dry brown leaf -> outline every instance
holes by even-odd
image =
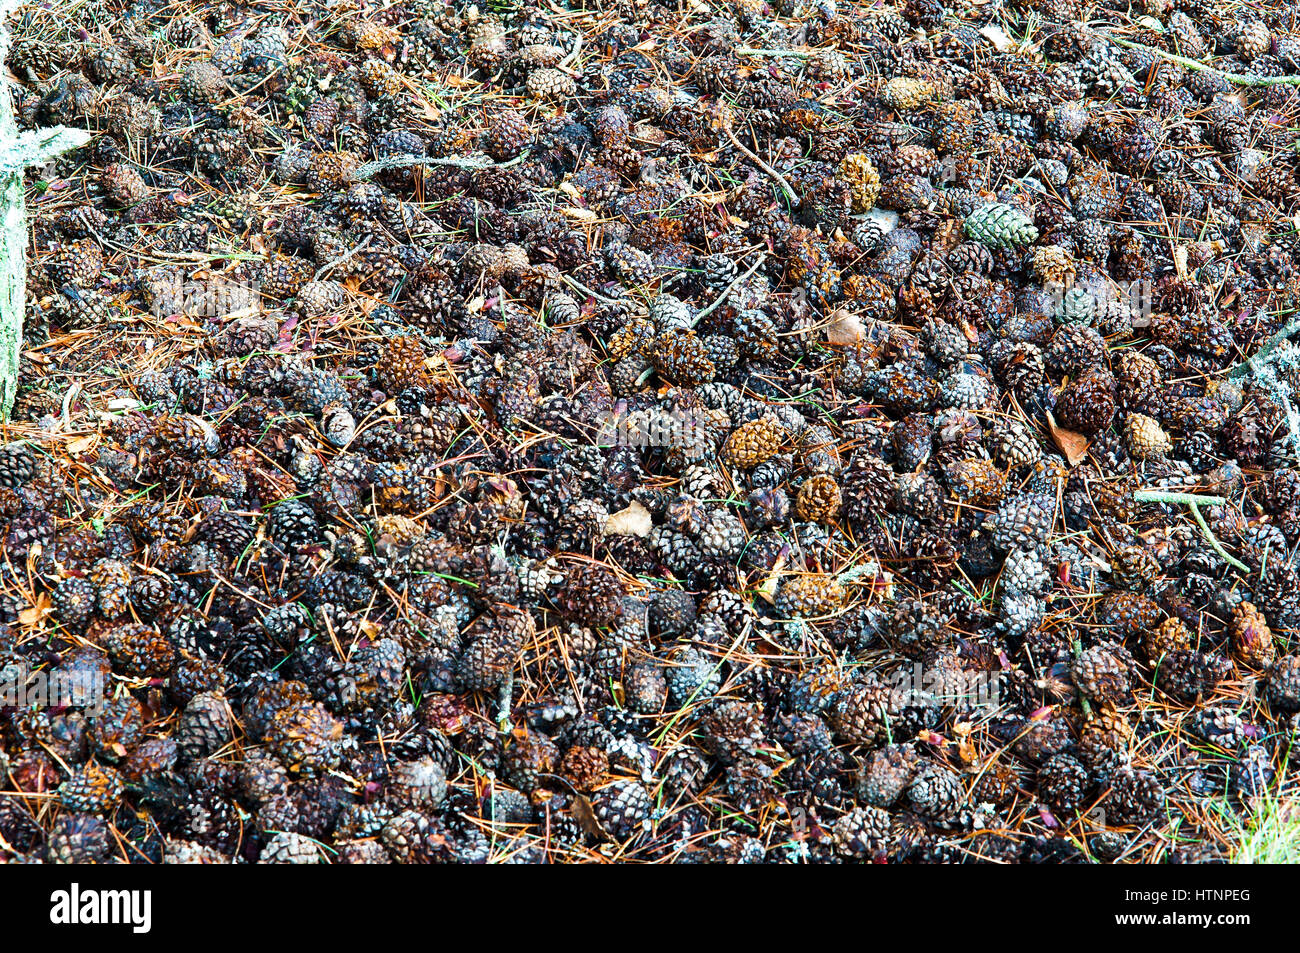
[[[94,447],[97,441],[97,434],[86,434],[69,441],[66,446],[68,452],[73,455],[77,455],[85,452]]]
[[[979,32],[1000,52],[1005,53],[1014,48],[1015,43],[1005,30],[995,25],[983,27]]]
[[[632,535],[640,537],[648,536],[652,527],[652,517],[649,511],[639,502],[633,501],[628,507],[609,516],[606,525],[605,530],[608,535]]]
[[[769,574],[761,585],[756,590],[758,595],[770,604],[775,604],[776,595],[786,562],[785,557],[779,557]]]
[[[829,322],[826,328],[826,339],[830,344],[851,345],[861,341],[865,333],[865,327],[860,317],[843,307],[834,311],[829,317]]]
[[[1050,432],[1054,442],[1065,457],[1070,466],[1076,466],[1086,457],[1089,446],[1089,441],[1085,436],[1076,432],[1064,429],[1057,424],[1051,411],[1047,411],[1047,419]]]
[[[37,598],[34,605],[19,612],[18,617],[20,624],[24,626],[35,626],[44,618],[52,612],[52,603],[48,593],[42,591]]]
[[[967,764],[975,763],[978,757],[976,749],[971,737],[974,725],[970,722],[961,721],[953,724],[953,732],[958,738],[957,754]]]
[[[600,824],[589,799],[583,795],[577,795],[570,801],[570,812],[581,828],[590,836],[603,840],[609,837]]]

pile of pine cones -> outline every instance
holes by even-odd
[[[90,0],[70,14],[34,6],[19,13],[8,63],[24,128],[63,123],[93,131],[91,144],[28,177],[34,245],[22,384],[0,456],[0,686],[91,684],[96,698],[0,701],[0,860],[19,862],[872,862],[1220,861],[1258,803],[1292,794],[1291,742],[1300,735],[1300,438],[1295,429],[1300,360],[1282,336],[1300,304],[1296,233],[1300,47],[1290,3],[1147,0],[1143,8],[1053,0],[868,5],[587,3],[559,18],[553,5],[479,7],[429,0],[275,8],[231,0],[177,6]]]

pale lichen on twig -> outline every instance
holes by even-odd
[[[732,129],[730,121],[723,121],[722,130],[734,146],[777,183],[791,205],[796,207],[799,203],[799,197],[786,179],[776,170],[750,149],[740,142]]]
[[[753,275],[766,259],[766,253],[761,253],[746,271],[735,278],[712,303],[700,311],[690,322],[690,327],[695,327],[701,320],[719,307],[728,297],[734,289]]]
[[[1225,562],[1244,573],[1250,574],[1249,566],[1227,552],[1210,528],[1200,509],[1202,505],[1218,506],[1225,505],[1227,501],[1225,497],[1158,490],[1137,490],[1133,495],[1135,501],[1143,503],[1159,503],[1187,506],[1212,548]]]
[[[1259,87],[1277,85],[1300,85],[1300,76],[1262,77],[1229,72],[1199,61],[1130,40],[1125,40],[1107,32],[1105,34],[1107,40],[1123,47],[1143,51],[1193,70],[1213,73],[1234,84]]]
[[[1258,387],[1265,392],[1284,409],[1289,431],[1284,443],[1290,442],[1292,453],[1300,457],[1300,412],[1293,401],[1295,387],[1282,377],[1279,371],[1291,371],[1300,375],[1300,348],[1291,338],[1300,331],[1300,312],[1296,312],[1280,330],[1268,338],[1254,355],[1231,370],[1227,375],[1229,380],[1238,380],[1249,376]]]
[[[451,167],[471,171],[476,171],[491,168],[508,168],[520,163],[526,158],[524,154],[503,162],[497,162],[485,155],[453,157],[427,157],[407,154],[384,157],[364,164],[355,169],[351,175],[354,180],[360,181],[369,179],[380,172],[413,166]]]
[[[0,402],[0,416],[7,417],[15,399],[22,346],[26,287],[27,221],[23,177],[24,170],[49,161],[61,153],[85,144],[90,138],[88,131],[59,127],[18,132],[7,83],[0,91],[0,195],[3,237],[0,241]],[[0,61],[6,58],[10,41],[8,19],[23,4],[18,0],[0,0]]]

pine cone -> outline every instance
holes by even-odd
[[[978,208],[965,219],[964,228],[967,235],[979,242],[993,248],[1012,248],[1029,244],[1037,239],[1038,231],[1029,217],[1015,207],[1002,203],[993,203]]]
[[[1234,608],[1230,624],[1230,631],[1233,651],[1241,660],[1256,669],[1268,669],[1273,663],[1276,657],[1276,649],[1272,633],[1263,614],[1250,602],[1243,601]]]

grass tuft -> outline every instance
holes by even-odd
[[[1235,864],[1300,864],[1300,804],[1295,797],[1270,796],[1258,799],[1251,811],[1240,821],[1232,856]]]

